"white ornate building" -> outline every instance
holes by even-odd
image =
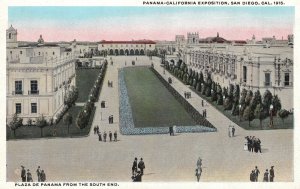
[[[279,47],[265,48],[262,46],[234,46],[225,44],[221,45],[213,44],[215,45],[202,45],[202,47],[186,49],[185,53],[184,60],[190,68],[206,73],[210,73],[213,80],[218,83],[223,87],[227,87],[231,84],[239,84],[241,88],[250,89],[253,91],[260,90],[262,95],[268,89],[273,95],[277,95],[281,99],[282,107],[289,110],[293,108],[293,49],[287,46],[285,47]]]
[[[155,49],[155,42],[150,40],[142,40],[122,41],[108,41],[102,40],[98,45],[98,50],[101,51],[106,51],[108,55],[146,55],[147,53],[147,51],[151,51]]]
[[[7,101],[7,121],[9,121],[16,112],[23,120],[24,124],[29,118],[33,120],[42,115],[48,119],[53,117],[55,120],[55,115],[64,107],[64,97],[71,85],[75,85],[75,56],[70,48],[61,47],[56,44],[50,43],[49,44],[45,43],[41,36],[37,43],[33,43],[22,45],[18,45],[17,36],[17,31],[12,26],[6,31],[7,43],[6,56],[7,70],[6,75],[7,87],[6,91]]]

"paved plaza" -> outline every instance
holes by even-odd
[[[143,158],[146,166],[143,177],[143,181],[154,182],[160,181],[173,182],[185,181],[196,182],[195,171],[197,158],[201,157],[203,161],[203,169],[201,181],[236,181],[249,182],[249,175],[256,165],[260,170],[259,181],[262,181],[264,171],[273,165],[275,170],[275,181],[293,181],[293,129],[277,130],[249,131],[237,126],[212,106],[208,105],[201,107],[201,98],[175,78],[167,73],[163,74],[163,70],[158,59],[149,60],[147,56],[141,57],[125,56],[112,57],[114,64],[110,66],[110,58],[99,101],[96,105],[96,111],[92,126],[99,125],[101,133],[118,131],[118,142],[98,142],[98,136],[93,134],[93,128],[88,137],[76,138],[63,138],[7,141],[7,181],[20,181],[20,166],[23,165],[32,172],[34,181],[37,180],[35,172],[38,166],[45,170],[47,177],[47,181],[120,181],[131,182],[131,168],[134,157]],[[201,113],[204,107],[207,111],[208,120],[217,128],[218,132],[198,133],[182,133],[171,137],[167,134],[148,135],[138,136],[119,135],[119,106],[118,77],[118,69],[125,66],[131,66],[131,60],[136,60],[136,65],[149,65],[153,62],[155,68],[166,80],[169,76],[173,78],[173,87],[183,95],[185,90],[191,92],[192,96],[188,101]],[[243,150],[244,136],[256,136],[262,141],[262,153],[253,153]],[[236,129],[236,137],[228,138],[228,124],[235,125]],[[109,115],[114,115],[114,124],[108,124]],[[99,108],[102,100],[106,101],[107,108]],[[113,82],[113,88],[107,86],[108,80]]]

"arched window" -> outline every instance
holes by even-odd
[[[11,33],[9,33],[9,39],[13,38],[12,37]]]

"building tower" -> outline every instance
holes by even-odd
[[[187,33],[187,43],[190,44],[199,44],[199,36],[198,32],[196,33]]]
[[[7,48],[13,48],[18,47],[17,36],[17,30],[12,27],[12,24],[9,29],[6,30],[6,42]]]

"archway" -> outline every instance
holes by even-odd
[[[126,48],[125,53],[126,56],[129,55],[129,50],[127,49]]]
[[[110,49],[109,54],[109,55],[113,55],[113,49]]]
[[[134,50],[132,48],[130,51],[130,55],[134,55]]]
[[[115,49],[115,55],[118,56],[119,54],[119,53],[118,49]]]
[[[145,55],[145,53],[143,49],[140,50],[140,55]]]
[[[135,55],[139,55],[139,50],[137,48],[135,51]]]
[[[120,49],[120,55],[124,55],[124,50],[122,49]]]

